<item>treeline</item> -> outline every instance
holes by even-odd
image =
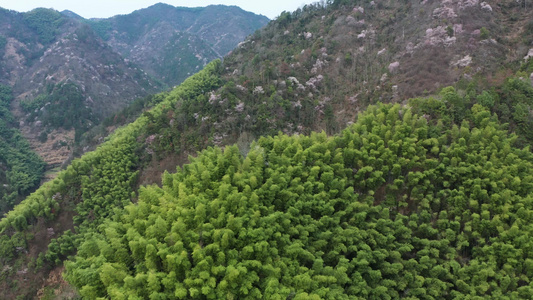
[[[451,110],[453,121],[458,122],[468,116],[470,108],[477,103],[487,108],[493,113],[497,114],[500,122],[508,124],[510,131],[518,133],[519,142],[523,145],[533,145],[533,87],[530,80],[526,79],[533,71],[533,60],[529,60],[521,65],[515,75],[506,77],[502,83],[486,87],[489,84],[482,79],[475,79],[469,82],[459,83],[457,89],[463,91],[462,96],[456,92],[454,88],[449,87],[442,90],[439,95],[445,100],[447,108]],[[439,115],[444,116],[441,112]]]
[[[13,98],[11,88],[5,85],[0,85],[0,218],[11,209],[26,196],[37,188],[43,175],[45,165],[41,158],[35,153],[31,149],[29,144],[17,129],[17,125],[10,109],[11,102]]]
[[[164,174],[162,187],[148,186],[140,190],[138,203],[126,206],[123,214],[105,222],[103,227],[79,246],[77,256],[67,264],[66,278],[77,287],[84,298],[139,299],[269,298],[274,299],[427,298],[425,299],[492,297],[507,299],[527,297],[533,293],[530,233],[533,208],[533,155],[530,150],[516,148],[516,136],[510,134],[499,125],[497,118],[481,105],[474,105],[465,120],[450,127],[426,114],[420,103],[413,109],[390,105],[373,106],[360,116],[355,124],[336,136],[328,137],[324,133],[290,137],[285,135],[261,138],[244,158],[235,147],[209,148],[174,174]]]

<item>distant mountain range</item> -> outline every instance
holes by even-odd
[[[125,107],[135,99],[161,91],[178,84],[212,60],[222,57],[253,32],[267,23],[268,18],[244,11],[236,6],[211,6],[203,8],[184,8],[161,4],[157,4],[148,8],[107,19],[85,19],[70,11],[59,12],[54,10],[39,8],[26,13],[21,13],[0,8],[0,84],[12,86],[15,99],[12,105],[13,113],[18,120],[22,131],[49,165],[59,165],[67,159],[69,151],[57,151],[58,142],[67,148],[87,130],[111,114]]]
[[[216,58],[222,58],[247,36],[268,23],[268,18],[244,11],[238,7],[217,5],[200,8],[183,8],[159,3],[148,8],[136,11],[128,15],[121,15],[106,19],[97,19],[87,21],[91,26],[113,49],[157,78],[172,86],[177,84],[197,71],[208,62]]]

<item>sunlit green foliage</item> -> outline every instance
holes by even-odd
[[[447,87],[442,89],[437,98],[416,98],[408,100],[419,114],[426,114],[434,120],[440,120],[441,125],[448,126],[457,125],[461,124],[463,120],[471,118],[471,109],[476,103],[490,110],[490,112],[496,114],[501,122],[508,125],[511,132],[517,133],[519,145],[533,145],[533,87],[529,81],[515,76],[511,76],[504,81],[501,85],[494,86],[489,90],[483,90],[476,92],[477,83],[473,80],[463,93],[458,92],[454,87]],[[521,67],[533,69],[533,64],[530,61]],[[532,67],[527,67],[531,64]]]
[[[517,132],[518,133],[526,138],[531,143],[533,143],[533,88],[530,82],[517,78],[508,78],[505,82],[499,94],[497,105],[493,106],[493,110],[499,114],[505,121],[510,122],[514,125]]]
[[[67,264],[67,278],[88,300],[100,297],[154,299],[176,298],[273,299],[297,298],[302,299],[395,298],[406,297],[431,299],[474,297],[521,298],[531,294],[530,279],[530,219],[533,209],[533,156],[529,150],[514,147],[515,137],[500,128],[495,117],[479,104],[470,110],[471,120],[451,127],[443,127],[400,106],[380,105],[368,109],[353,126],[334,137],[327,137],[324,133],[305,136],[261,138],[244,159],[236,147],[208,149],[176,173],[163,175],[163,187],[149,186],[140,190],[138,203],[126,206],[124,214],[102,225],[99,232],[82,242],[75,260]]]

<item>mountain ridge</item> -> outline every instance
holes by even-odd
[[[165,41],[170,40],[173,32],[183,32],[191,35],[188,39],[198,39],[208,44],[214,53],[194,53],[198,58],[192,59],[190,63],[202,66],[213,59],[221,58],[232,49],[250,33],[265,25],[268,20],[266,17],[247,12],[235,6],[213,5],[205,7],[190,8],[184,7],[176,7],[166,4],[159,3],[144,9],[138,10],[128,15],[121,15],[105,19],[89,20],[89,23],[115,50],[147,70],[152,70],[152,75],[159,77],[157,70],[168,64],[170,60],[158,61],[156,57],[164,57]],[[174,78],[166,76],[165,81],[168,85],[173,86],[184,79],[180,77],[178,81]],[[144,48],[152,49],[149,51],[138,51]],[[118,32],[114,32],[111,28],[119,28]],[[182,68],[179,64],[172,68]]]

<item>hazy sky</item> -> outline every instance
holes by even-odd
[[[135,10],[147,7],[159,2],[167,3],[174,6],[198,7],[213,4],[235,5],[241,7],[245,10],[264,15],[272,19],[278,16],[283,11],[293,11],[306,4],[317,2],[317,0],[217,0],[147,0],[0,0],[0,7],[14,10],[22,12],[28,11],[38,7],[53,8],[59,11],[66,10],[70,10],[86,18],[105,18],[120,14],[128,14]]]

